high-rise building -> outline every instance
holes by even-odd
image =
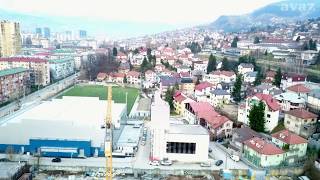
[[[42,29],[41,28],[37,28],[35,29],[36,35],[38,35],[40,38],[42,35]]]
[[[83,30],[79,30],[79,35],[80,39],[87,38],[87,31]]]
[[[21,40],[20,27],[19,23],[16,22],[2,21],[0,23],[0,57],[4,57],[11,56],[15,55],[20,52],[21,48]]]
[[[50,28],[46,27],[43,29],[44,33],[44,37],[46,38],[50,38],[51,34],[50,35],[51,31],[50,33]]]

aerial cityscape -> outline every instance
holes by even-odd
[[[316,0],[215,0],[182,1],[178,0],[67,0],[0,0],[0,180],[88,180],[93,179],[138,180],[233,180],[237,179],[258,180],[320,180],[320,1]]]

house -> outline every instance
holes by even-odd
[[[123,73],[110,73],[107,77],[107,82],[123,83],[124,83],[124,77],[127,76]]]
[[[238,73],[243,75],[249,72],[253,72],[254,70],[254,66],[250,63],[240,63],[242,64],[238,65]]]
[[[52,81],[56,81],[67,77],[75,73],[75,66],[74,59],[69,57],[65,58],[59,59],[53,59],[49,60],[50,68],[50,77]]]
[[[298,94],[290,92],[287,92],[274,96],[275,99],[277,99],[281,107],[281,110],[284,111],[288,111],[299,108],[305,108],[306,101],[305,100],[305,99],[298,95]]]
[[[120,63],[120,65],[118,69],[119,72],[121,73],[125,73],[125,74],[129,72],[130,70],[130,66],[129,62],[124,62]]]
[[[218,83],[216,86],[216,89],[219,89],[227,91],[229,93],[231,93],[232,87],[233,89],[234,82],[227,83],[223,82],[220,82],[222,83]]]
[[[186,104],[186,108],[185,111],[184,116],[189,123],[190,124],[199,124],[207,129],[208,129],[210,135],[210,139],[217,139],[231,136],[232,126],[233,126],[233,122],[226,117],[221,115],[214,110],[214,109],[209,103],[205,102],[192,102]]]
[[[178,67],[177,68],[177,73],[186,72],[188,73],[191,72],[191,68],[187,66],[183,65],[182,65]]]
[[[280,87],[284,90],[291,86],[298,84],[305,84],[306,80],[306,76],[304,75],[297,74],[293,73],[288,74],[288,73],[282,75],[281,83]]]
[[[285,128],[303,137],[307,138],[311,136],[316,130],[316,126],[318,115],[317,115],[306,110],[302,108],[298,109],[294,109],[285,113],[285,117],[284,122]]]
[[[210,92],[210,104],[215,107],[220,107],[224,105],[224,104],[228,104],[230,103],[231,95],[230,93],[224,90],[220,89],[216,89],[211,91]]]
[[[163,71],[165,68],[165,66],[161,64],[157,64],[155,67],[155,72],[159,73]]]
[[[206,63],[202,61],[200,62],[194,62],[193,65],[193,69],[196,70],[201,71],[205,73],[207,72],[207,63]]]
[[[256,79],[258,72],[256,71],[252,72],[248,72],[243,75],[244,82],[247,83],[251,84],[254,83],[254,82]]]
[[[124,53],[119,51],[117,54],[116,59],[121,60],[119,61],[126,60],[127,60],[127,55]]]
[[[307,107],[311,109],[312,111],[320,113],[320,89],[316,89],[312,90],[308,95],[307,98]]]
[[[141,98],[139,101],[137,108],[134,115],[136,117],[150,117],[150,116],[151,110],[150,112],[151,104],[151,99],[147,98]]]
[[[132,84],[140,84],[141,80],[140,82],[140,73],[135,71],[130,71],[126,74],[127,82],[127,83]]]
[[[269,70],[271,71],[267,71],[266,74],[266,78],[264,78],[272,83],[274,80],[276,73],[275,71]]]
[[[179,78],[174,77],[170,76],[160,76],[160,89],[162,96],[164,96],[168,89],[173,87],[177,85],[178,87],[180,84],[181,79]]]
[[[308,142],[307,140],[288,130],[283,130],[276,133],[272,134],[272,142],[285,151],[284,161],[289,164],[296,162],[306,156]]]
[[[240,128],[234,128],[232,131],[232,138],[231,140],[228,148],[232,150],[233,152],[239,154],[237,155],[242,156],[243,150],[244,142],[255,137],[257,137],[261,138],[262,136],[258,133],[250,128],[245,126],[244,126]]]
[[[208,82],[205,81],[195,86],[195,90],[194,95],[197,101],[202,102],[209,102],[210,98],[210,91],[214,89],[212,84]]]
[[[97,81],[101,81],[100,82],[105,80],[107,76],[107,74],[102,72],[98,73],[97,77]]]
[[[265,104],[265,130],[268,131],[272,131],[278,124],[279,117],[279,113],[281,108],[277,100],[272,97],[272,95],[258,93],[248,98],[247,97],[245,104],[240,105],[238,111],[238,121],[243,123],[247,125],[249,125],[249,116],[251,108],[254,104],[258,104],[260,100],[261,101]]]
[[[181,77],[180,86],[180,90],[185,93],[189,95],[193,94],[194,92],[195,85],[192,78],[188,78],[187,76],[187,78],[183,77],[182,79]]]
[[[305,65],[310,65],[315,64],[316,59],[318,55],[318,51],[312,50],[308,50],[306,51],[302,51],[301,54],[302,63]]]
[[[305,99],[307,99],[308,94],[311,92],[311,89],[307,87],[303,84],[297,84],[292,86],[291,86],[287,88],[287,92],[290,92],[295,93]]]
[[[283,92],[281,91],[275,86],[268,84],[263,84],[265,83],[261,84],[253,88],[253,92],[256,93],[269,94],[273,95],[277,95],[279,91],[279,93]]]
[[[195,102],[194,100],[188,97],[179,91],[174,95],[173,99],[173,103],[175,111],[176,114],[180,115],[184,115],[185,107],[185,105],[186,103]]]
[[[154,83],[157,82],[157,74],[151,70],[147,70],[145,73],[145,80],[148,82]]]
[[[281,163],[283,163],[285,153],[283,150],[272,143],[258,137],[254,137],[244,142],[243,155],[244,158],[248,161],[256,166],[261,167],[273,167],[281,165]]]
[[[208,74],[204,75],[203,80],[209,82],[213,84],[217,84],[223,82],[227,83],[234,82],[236,79],[236,74],[232,71],[215,71]]]

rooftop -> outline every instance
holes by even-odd
[[[302,84],[298,84],[291,86],[287,88],[287,90],[299,93],[309,93],[311,90]]]
[[[230,95],[230,93],[229,93],[225,90],[220,89],[216,89],[209,92],[213,93],[211,94],[218,95]]]
[[[289,101],[293,103],[297,103],[302,104],[300,103],[305,103],[305,99],[301,97],[297,94],[292,92],[287,92],[279,94],[275,96],[274,97],[274,98],[280,101],[282,101],[280,100]]]
[[[63,63],[73,61],[73,58],[69,57],[64,57],[66,58],[63,58],[59,59],[61,58],[57,59],[50,59],[49,62],[52,63]]]
[[[0,70],[0,77],[1,77],[5,76],[19,73],[28,71],[28,69],[20,67],[16,67],[18,68],[14,68],[8,69]]]
[[[44,62],[48,62],[48,60],[43,59],[39,58],[23,57],[10,57],[8,58],[0,58],[0,61],[4,61],[15,62],[34,62],[39,63]]]
[[[280,140],[285,143],[288,144],[300,144],[309,142],[305,139],[294,133],[290,132],[290,131],[285,129],[285,130],[280,131],[276,133],[272,134],[272,138],[273,137]]]
[[[116,141],[116,146],[136,146],[138,145],[141,129],[142,128],[135,128],[134,125],[125,125],[119,138],[117,142]]]
[[[0,162],[0,179],[11,179],[11,177],[21,169],[25,164],[26,163],[10,162]]]
[[[138,105],[137,110],[138,111],[150,111],[151,103],[151,99],[145,98],[141,98]]]
[[[244,144],[260,154],[268,155],[272,155],[283,154],[284,152],[283,150],[279,148],[275,145],[274,144],[267,141],[258,137],[255,137],[245,141]]]
[[[242,63],[238,66],[240,66],[244,68],[254,68],[254,66],[250,63]]]
[[[270,108],[275,111],[276,111],[280,110],[280,106],[276,100],[271,96],[273,95],[258,93],[253,96],[256,97],[260,100],[264,101],[268,106]]]
[[[170,124],[169,130],[168,133],[171,134],[178,134],[195,135],[208,135],[208,131],[206,129],[199,125],[194,125],[174,124]]]
[[[298,109],[296,109],[288,111],[287,114],[303,119],[307,119],[316,118],[319,116],[317,115],[312,113],[302,108]]]
[[[205,81],[206,82],[201,82],[201,83],[195,86],[195,90],[202,91],[202,90],[207,88],[210,87],[214,86],[210,83]]]

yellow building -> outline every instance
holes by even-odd
[[[16,22],[2,21],[0,23],[0,57],[7,57],[15,55],[20,52],[21,48],[21,42],[20,27],[19,23]]]
[[[185,110],[185,104],[188,103],[193,102],[195,101],[187,97],[183,94],[181,92],[177,92],[174,96],[173,99],[174,97],[173,106],[174,104],[175,113],[179,115],[183,115]]]

